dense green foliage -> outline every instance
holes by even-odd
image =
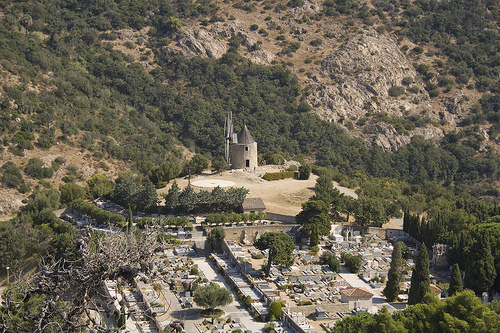
[[[252,222],[256,220],[263,220],[267,217],[265,212],[257,212],[259,213],[240,214],[236,213],[226,214],[209,214],[207,215],[203,224],[231,224],[241,222],[245,222],[250,221]]]
[[[456,293],[464,291],[463,290],[463,288],[461,274],[459,266],[457,263],[455,263],[452,270],[451,277],[448,290],[448,294],[453,297]]]
[[[293,258],[292,254],[295,249],[295,245],[293,239],[285,233],[275,232],[266,232],[259,237],[254,243],[255,247],[260,250],[269,250],[269,254],[265,271],[265,275],[269,276],[271,265],[283,265],[289,268],[293,263]]]
[[[77,211],[96,221],[99,224],[104,224],[122,227],[126,225],[125,218],[124,216],[119,214],[115,214],[107,210],[97,207],[95,204],[86,202],[81,199],[75,199],[70,205]]]
[[[214,309],[217,307],[224,306],[232,302],[233,298],[230,290],[223,288],[219,287],[219,285],[215,283],[209,283],[208,285],[204,286],[197,287],[194,292],[193,301],[199,306],[209,309]]]
[[[401,276],[403,267],[402,250],[402,242],[397,242],[394,246],[391,258],[391,263],[390,268],[388,274],[388,279],[387,284],[383,292],[389,302],[392,302],[396,300],[400,290],[399,285],[400,280],[401,282]]]
[[[417,304],[423,302],[426,295],[430,293],[430,281],[429,262],[429,258],[427,250],[425,243],[422,243],[421,248],[420,246],[419,254],[416,260],[415,266],[412,272],[411,285],[408,295],[408,304],[411,305]]]
[[[347,269],[352,273],[358,273],[361,267],[363,261],[362,260],[360,256],[349,254],[351,253],[342,252],[341,255],[341,259],[344,263]]]
[[[211,229],[210,233],[207,237],[207,242],[217,247],[220,247],[221,242],[225,239],[226,234],[224,228],[219,226],[212,229]]]
[[[489,292],[493,285],[497,275],[489,241],[487,235],[480,235],[482,236],[476,237],[470,248],[469,254],[466,260],[464,285],[465,287],[475,291],[477,295],[480,295],[484,292]]]
[[[35,191],[18,213],[14,219],[0,223],[0,264],[2,268],[8,266],[14,269],[25,260],[30,259],[38,260],[43,254],[50,253],[58,258],[64,253],[70,258],[74,257],[75,245],[73,241],[76,234],[76,230],[71,224],[58,218],[53,212],[53,210],[60,208],[60,195],[58,191],[54,189],[40,191]]]
[[[327,204],[321,200],[311,200],[302,204],[302,210],[295,218],[296,222],[302,225],[304,230],[310,233],[310,246],[315,246],[319,244],[319,235],[329,235],[331,227],[330,219],[328,213],[329,212]]]
[[[235,212],[239,211],[244,200],[248,192],[248,190],[244,188],[232,188],[224,189],[218,186],[214,188],[211,192],[206,190],[201,190],[197,192],[189,185],[181,191],[176,182],[174,182],[165,196],[165,208],[169,211],[181,213],[191,213],[223,211],[228,212]]]
[[[268,181],[285,179],[288,178],[293,178],[295,174],[295,172],[293,171],[284,171],[282,172],[266,173],[261,177],[264,179]]]
[[[338,273],[340,272],[340,265],[341,267],[340,261],[335,254],[336,253],[329,252],[325,252],[322,257],[322,262],[327,265],[328,265],[331,270]]]
[[[268,316],[270,321],[273,321],[281,318],[282,307],[283,307],[287,306],[281,301],[275,301],[270,304],[268,312]]]
[[[447,298],[445,302],[441,302],[436,299],[428,298],[428,302],[415,305],[411,305],[404,311],[398,311],[394,313],[394,318],[386,311],[381,311],[375,315],[364,313],[349,317],[337,323],[331,331],[335,333],[362,332],[374,332],[387,333],[391,332],[406,333],[413,333],[428,332],[432,333],[445,332],[497,332],[500,328],[500,315],[495,309],[495,304],[491,303],[487,305],[482,304],[481,300],[475,297],[473,291],[466,291]]]
[[[252,64],[237,53],[238,41],[233,41],[231,50],[219,60],[164,55],[161,48],[169,41],[164,36],[178,29],[184,17],[203,17],[218,11],[211,2],[162,4],[152,1],[112,2],[97,6],[66,5],[52,0],[45,3],[34,1],[30,7],[17,3],[2,8],[5,16],[0,25],[1,36],[0,43],[3,69],[21,77],[21,85],[5,87],[6,98],[0,105],[3,131],[16,135],[16,141],[8,142],[16,149],[29,149],[34,136],[29,135],[38,130],[43,136],[38,144],[45,148],[54,143],[52,128],[59,128],[63,134],[56,140],[75,143],[99,156],[107,156],[136,162],[138,169],[155,183],[171,180],[179,171],[181,153],[174,145],[174,138],[209,157],[223,155],[223,119],[229,111],[235,112],[235,130],[241,129],[244,120],[251,128],[262,152],[280,153],[287,158],[295,155],[317,153],[318,163],[347,174],[362,170],[376,177],[389,176],[412,183],[444,180],[448,182],[472,183],[493,176],[498,169],[498,158],[486,151],[480,151],[474,136],[478,131],[451,134],[444,139],[440,147],[415,136],[408,147],[403,147],[393,154],[382,152],[378,147],[368,148],[359,140],[350,138],[336,125],[323,122],[307,113],[297,81],[290,72],[280,67],[268,67]],[[127,28],[138,29],[151,24],[149,46],[155,56],[153,61],[162,67],[147,72],[141,64],[132,60],[125,54],[112,48],[107,41],[116,39],[116,33],[107,30]],[[334,5],[337,13],[352,14],[362,9],[363,17],[370,17],[373,13],[357,6],[355,1],[347,5]],[[481,105],[493,116],[496,111],[495,95],[483,99]],[[40,85],[42,92],[27,91],[25,84],[28,80]],[[467,37],[471,32],[480,42],[485,31],[461,29]],[[31,15],[33,23],[26,30],[19,19],[25,15]],[[482,55],[488,53],[482,48],[465,49],[455,48],[458,53],[477,51]],[[7,99],[15,100],[18,107],[15,111],[8,109]],[[415,39],[437,35],[426,32],[409,36]],[[14,122],[16,116],[33,118],[33,122]],[[419,8],[420,12],[430,16],[435,15],[429,8]],[[50,37],[45,41],[39,39],[39,31]],[[449,65],[458,74],[462,65]],[[421,22],[409,14],[407,22]],[[164,164],[166,157],[172,163],[173,169]],[[81,136],[77,142],[72,141],[77,133]],[[381,6],[382,10],[390,10],[391,6]],[[436,6],[446,13],[445,6]],[[415,7],[425,7],[419,1]],[[464,60],[456,58],[456,64]],[[494,71],[486,71],[486,77]]]

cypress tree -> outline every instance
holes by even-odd
[[[402,242],[397,242],[394,246],[394,248],[392,254],[390,268],[389,272],[394,271],[400,274],[402,270],[403,266],[402,253]]]
[[[419,255],[417,259],[415,267],[413,271],[411,281],[411,285],[409,293],[408,305],[412,305],[417,304],[423,302],[424,296],[428,293],[430,293],[430,283],[429,262],[429,258],[425,243],[422,244]]]
[[[395,301],[399,293],[399,283],[401,279],[401,273],[403,265],[402,256],[402,242],[397,242],[394,247],[392,254],[391,263],[390,268],[388,274],[388,279],[386,287],[384,290],[384,294],[389,302]]]
[[[449,296],[453,296],[454,295],[458,292],[462,292],[463,290],[462,282],[460,273],[459,264],[455,263],[452,270],[450,283],[449,286],[448,290]]]
[[[129,216],[128,223],[128,231],[132,231],[131,230],[133,226],[133,215],[131,207],[129,205],[128,212],[128,218]]]
[[[496,272],[494,264],[494,259],[491,252],[491,248],[488,239],[483,234],[477,234],[474,242],[471,247],[466,263],[464,284],[466,288],[472,289],[478,295],[486,291],[490,291],[491,288],[496,277]]]
[[[392,302],[396,300],[398,296],[400,288],[399,289],[400,274],[394,271],[389,271],[387,284],[383,292],[387,299],[387,301]]]

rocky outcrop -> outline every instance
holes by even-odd
[[[380,147],[384,150],[390,150],[410,143],[411,139],[414,135],[420,135],[425,138],[423,139],[437,141],[444,137],[444,131],[439,128],[431,126],[423,128],[417,128],[406,133],[408,134],[399,134],[392,125],[380,122],[378,123],[370,123],[364,126],[361,136],[369,145],[376,145]]]
[[[419,113],[425,110],[426,116],[435,121],[440,121],[440,115],[429,101],[429,97],[413,66],[389,36],[380,36],[375,32],[370,32],[350,39],[322,61],[319,71],[323,76],[311,78],[312,86],[311,93],[308,97],[308,101],[313,107],[315,113],[325,120],[345,125],[349,122],[354,123],[368,114],[385,113],[391,118],[403,117]],[[378,123],[375,130],[371,128],[365,129],[361,136],[366,137],[369,133],[374,135],[367,140],[387,149],[407,143],[413,133],[407,138],[403,135],[397,134],[392,126],[388,125],[384,129],[382,124]],[[389,93],[390,88],[397,86],[403,91],[400,97]],[[432,135],[425,130],[424,136],[439,137],[435,130],[431,130]]]
[[[189,58],[195,56],[221,58],[227,51],[228,49],[227,43],[208,31],[203,29],[191,29],[184,27],[178,31],[174,44],[173,42],[165,48],[171,53],[180,53]]]
[[[0,214],[11,214],[19,210],[20,207],[24,205],[19,197],[18,197],[14,194],[10,193],[11,191],[5,189],[1,189],[3,190],[0,190]]]
[[[209,30],[203,29],[190,29],[186,27],[181,28],[176,35],[175,41],[165,48],[170,53],[183,55],[190,58],[196,56],[216,58],[220,58],[229,50],[228,41],[232,36],[239,36],[242,40],[241,44],[247,51],[246,57],[256,64],[268,65],[275,59],[275,55],[271,52],[257,47],[257,36],[255,32],[250,32],[243,28],[241,22],[236,20],[226,24],[214,23]]]

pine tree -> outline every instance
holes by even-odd
[[[494,264],[494,259],[491,252],[491,248],[487,237],[481,234],[478,234],[470,249],[469,255],[466,261],[464,287],[474,290],[477,295],[479,295],[483,292],[490,290],[496,277],[496,272]]]
[[[422,243],[415,267],[412,274],[411,285],[409,293],[408,305],[412,305],[423,302],[424,296],[428,293],[430,293],[430,283],[429,262],[429,258],[425,243]]]
[[[449,286],[448,290],[449,296],[453,296],[458,292],[462,292],[463,290],[462,281],[460,273],[459,264],[455,263],[452,270],[450,283]]]

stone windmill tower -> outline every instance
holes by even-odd
[[[246,125],[239,134],[233,133],[232,114],[228,115],[228,116],[225,128],[226,132],[226,161],[231,164],[231,167],[235,169],[255,169],[258,165],[257,143],[253,138]],[[231,154],[229,154],[229,144],[232,140],[231,149]]]

